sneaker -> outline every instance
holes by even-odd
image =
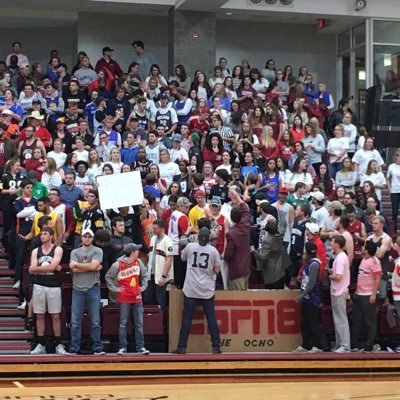
[[[117,355],[122,355],[127,354],[127,350],[124,348],[120,348],[117,353]]]
[[[361,348],[355,347],[357,348],[353,348],[352,347],[351,352],[363,352],[364,350],[365,349]]]
[[[312,347],[309,351],[308,349],[308,353],[316,353],[323,352],[323,350],[316,347]]]
[[[26,308],[27,303],[25,299],[21,304],[17,306],[17,309],[23,310],[27,309]]]
[[[336,353],[345,353],[350,352],[350,349],[344,346],[341,346],[333,351]]]
[[[213,348],[212,353],[215,354],[221,354],[222,352],[220,348]]]
[[[373,347],[372,351],[375,352],[380,352],[381,350],[381,346],[378,344],[374,344]]]
[[[172,352],[175,354],[186,354],[186,349],[182,348],[178,348]]]
[[[34,318],[32,317],[28,317],[25,322],[25,327],[24,327],[26,331],[33,331],[34,329]]]
[[[373,351],[373,346],[367,346],[361,351],[364,353],[372,353]]]
[[[64,345],[60,344],[58,344],[55,349],[56,353],[56,354],[60,355],[64,355],[67,354],[67,350],[66,352]]]
[[[12,287],[13,289],[17,290],[21,287],[20,286],[21,283],[19,279],[18,281],[16,281]]]
[[[94,351],[94,355],[105,355],[106,354],[105,351],[101,350],[96,350],[98,351]]]
[[[31,355],[34,355],[47,354],[45,346],[44,346],[39,343],[35,348],[35,349],[30,352]]]
[[[307,352],[309,351],[301,346],[299,346],[294,350],[291,352]]]
[[[393,350],[395,351],[393,352],[400,353],[400,345],[396,346]]]
[[[140,354],[146,355],[150,354],[150,351],[148,350],[144,347],[143,347],[139,349],[138,352]]]
[[[76,355],[78,354],[78,350],[75,350],[71,348],[67,351],[69,352],[66,352],[66,355],[73,355],[71,356]]]

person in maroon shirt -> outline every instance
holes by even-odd
[[[102,51],[103,57],[97,61],[95,68],[95,71],[98,73],[102,70],[106,68],[107,69],[111,72],[114,78],[117,79],[123,74],[123,72],[118,63],[118,62],[113,59],[112,58],[112,53],[114,50],[107,46],[102,49]]]
[[[176,209],[177,211],[177,206],[178,196],[174,195],[170,195],[168,200],[168,204],[169,208],[165,209],[162,214],[161,218],[164,222],[165,230],[165,234],[169,235],[168,234],[169,222],[172,214]]]
[[[257,96],[257,93],[255,89],[251,86],[251,79],[247,74],[243,79],[240,85],[237,90],[237,101],[238,99],[240,105],[240,109],[244,110],[244,111],[248,112],[254,108],[254,98],[258,97]]]

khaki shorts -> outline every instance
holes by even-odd
[[[62,303],[61,294],[61,287],[49,287],[33,284],[33,291],[32,296],[33,312],[36,314],[44,314],[47,312],[51,314],[57,314],[61,313],[61,301]]]

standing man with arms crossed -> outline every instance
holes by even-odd
[[[61,302],[62,304],[59,273],[61,260],[63,252],[62,247],[53,244],[54,232],[52,228],[43,228],[40,233],[41,246],[33,250],[31,256],[31,264],[29,268],[30,274],[35,275],[32,295],[33,311],[36,315],[37,345],[31,352],[32,355],[46,354],[44,334],[45,328],[45,314],[47,310],[51,316],[54,335],[55,335],[56,353],[61,355],[66,354],[64,347],[61,343]]]
[[[77,354],[80,349],[82,321],[85,309],[87,308],[90,321],[90,332],[92,343],[93,351],[95,355],[104,355],[103,346],[101,340],[100,311],[100,301],[101,297],[100,290],[100,271],[102,267],[103,251],[99,248],[92,245],[94,235],[92,230],[88,229],[83,229],[81,236],[82,247],[75,249],[71,252],[70,268],[73,274],[73,285],[71,315],[71,342],[69,354]]]

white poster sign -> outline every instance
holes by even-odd
[[[131,172],[100,176],[97,177],[100,206],[102,210],[110,209],[141,204],[144,198],[140,173],[139,171],[133,171]]]

